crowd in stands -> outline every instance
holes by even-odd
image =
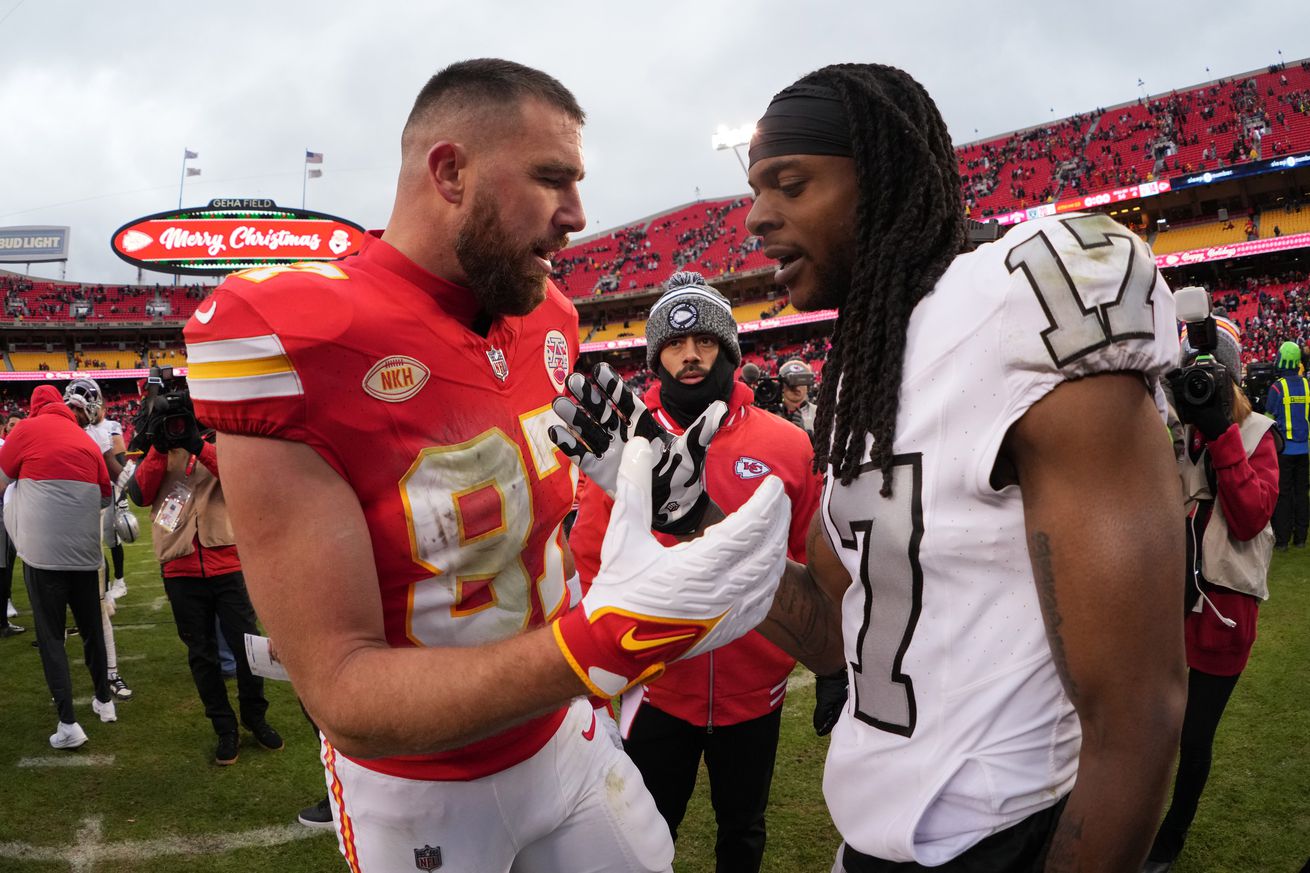
[[[35,279],[15,274],[0,274],[0,293],[4,300],[4,319],[22,323],[41,322],[146,321],[185,320],[195,308],[213,289],[207,285],[94,285]]]
[[[1216,305],[1224,309],[1243,331],[1242,356],[1243,364],[1254,362],[1272,362],[1277,359],[1279,346],[1285,341],[1293,341],[1304,347],[1310,344],[1310,275],[1302,271],[1273,276],[1243,279],[1236,288],[1217,290],[1213,294]]]
[[[1310,150],[1310,61],[1291,67],[1277,65],[1264,73],[1214,83],[1127,105],[1085,113],[995,139],[958,147],[963,201],[972,217],[981,219],[1061,198],[1074,197],[1192,172]],[[694,269],[709,277],[769,266],[756,239],[743,229],[749,198],[693,204],[566,249],[556,260],[555,280],[570,297],[623,292],[652,286],[676,269]]]
[[[1054,124],[1017,132],[1005,138],[984,143],[975,143],[958,148],[963,199],[971,214],[989,215],[1050,201],[1056,193],[1060,169],[1081,152],[1086,131],[1092,119],[1092,115],[1077,115]]]
[[[669,274],[680,269],[694,270],[708,276],[719,276],[767,266],[759,240],[745,231],[744,219],[751,203],[750,198],[741,198],[693,203],[653,219],[633,224],[567,249],[555,259],[555,281],[568,296],[575,297],[629,291],[653,286]]]

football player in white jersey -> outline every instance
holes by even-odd
[[[840,309],[816,419],[816,451],[828,478],[804,568],[791,564],[762,631],[821,675],[846,666],[852,691],[831,739],[824,794],[842,836],[834,871],[935,870],[1136,871],[1143,860],[1161,809],[1185,698],[1181,611],[1182,509],[1158,382],[1179,355],[1172,298],[1144,242],[1104,215],[1075,214],[1023,222],[997,241],[968,252],[957,162],[946,127],[927,92],[903,71],[880,65],[837,65],[812,73],[774,97],[751,142],[749,177],[756,199],[746,224],[779,263],[776,277],[799,310]]]

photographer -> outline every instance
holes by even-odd
[[[244,581],[220,481],[216,449],[202,437],[184,382],[173,379],[171,369],[151,369],[138,430],[149,446],[127,485],[127,493],[137,505],[152,507],[153,543],[180,639],[187,646],[189,666],[206,714],[219,738],[213,758],[218,765],[234,764],[238,756],[237,719],[229,701],[219,662],[214,618],[218,618],[236,659],[240,719],[264,748],[282,749],[283,739],[265,720],[268,704],[263,692],[263,679],[250,673],[243,634],[259,632]]]
[[[1266,578],[1274,540],[1270,522],[1278,496],[1278,461],[1272,420],[1252,413],[1250,402],[1238,386],[1240,343],[1236,327],[1228,320],[1211,318],[1189,323],[1182,349],[1184,368],[1166,376],[1184,432],[1184,451],[1178,463],[1186,500],[1188,561],[1185,624],[1186,655],[1189,669],[1187,702],[1180,742],[1180,757],[1171,802],[1143,869],[1152,873],[1168,871],[1181,850],[1209,773],[1213,740],[1220,719],[1255,641],[1258,603],[1268,597]],[[1185,289],[1179,292],[1179,313],[1184,314]]]
[[[815,375],[809,365],[800,359],[792,359],[782,364],[779,368],[778,379],[782,386],[781,397],[783,417],[800,427],[813,437],[815,416],[817,405],[809,399],[809,392],[815,381]]]
[[[786,682],[795,660],[753,631],[718,650],[671,665],[639,695],[625,696],[624,719],[632,724],[623,746],[636,764],[675,840],[704,756],[717,823],[717,870],[758,870],[765,846],[765,813],[772,778]],[[741,357],[730,304],[697,273],[676,273],[668,280],[666,293],[654,304],[646,325],[648,365],[659,380],[644,396],[644,408],[669,432],[681,433],[716,401],[727,402],[728,413],[706,452],[705,478],[708,495],[725,513],[738,509],[772,473],[781,479],[793,506],[787,554],[800,561],[805,555],[805,536],[819,497],[820,480],[811,470],[812,450],[802,432],[752,405],[752,390],[732,378]],[[601,548],[614,502],[590,480],[579,493],[579,511],[570,542],[581,581],[588,586],[599,569]],[[671,545],[677,538],[660,534],[660,541]]]

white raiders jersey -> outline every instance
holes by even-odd
[[[121,436],[123,432],[121,425],[117,422],[106,418],[98,424],[88,424],[84,429],[97,444],[102,454],[111,450],[113,435]]]
[[[1179,348],[1172,295],[1157,270],[1150,249],[1131,232],[1103,215],[1074,214],[1022,223],[1000,240],[957,258],[913,313],[909,324],[896,432],[893,496],[880,497],[882,475],[870,465],[849,487],[836,484],[830,467],[820,509],[827,535],[853,580],[842,602],[842,625],[851,692],[830,744],[823,786],[832,817],[846,843],[866,854],[895,861],[940,865],[989,835],[1057,802],[1074,784],[1081,736],[1077,716],[1061,685],[1047,642],[1027,547],[1020,487],[991,488],[990,475],[1006,432],[1031,406],[1063,381],[1106,371],[1138,371],[1148,380],[1164,419],[1159,377],[1177,364]]]

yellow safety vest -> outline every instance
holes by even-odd
[[[1306,420],[1308,429],[1310,429],[1310,405],[1308,405],[1310,390],[1310,386],[1305,377],[1300,377],[1303,393],[1294,397],[1291,393],[1286,378],[1280,378],[1278,382],[1282,393],[1284,412],[1285,437],[1289,440],[1293,440],[1292,403],[1300,404],[1302,417]]]

